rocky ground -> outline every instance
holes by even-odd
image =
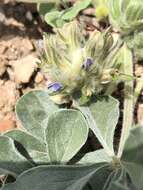
[[[50,32],[51,30],[48,26],[41,22],[39,15],[36,11],[35,7],[27,4],[20,3],[16,3],[11,0],[1,0],[0,3],[0,132],[4,132],[6,130],[14,128],[18,126],[15,115],[14,111],[16,102],[22,95],[30,90],[37,88],[41,88],[45,87],[45,82],[44,77],[37,67],[38,48],[36,48],[39,40],[42,39],[42,31]],[[142,97],[141,95],[139,102],[135,115],[137,115],[137,120],[141,123],[143,123],[143,104]],[[94,19],[91,23],[91,17],[83,17],[87,23],[87,28],[89,31],[94,29],[94,27],[98,27],[98,25]],[[143,67],[141,64],[135,66],[135,76],[139,77],[143,76]],[[91,9],[85,11],[85,15],[93,13]]]
[[[25,93],[32,89],[36,88],[40,88],[44,86],[44,78],[41,72],[37,68],[36,61],[37,63],[38,50],[36,47],[36,45],[41,38],[42,40],[42,34],[43,30],[48,30],[41,22],[35,8],[32,6],[20,3],[16,3],[11,1],[0,1],[0,131],[2,132],[9,129],[13,128],[17,126],[16,121],[14,110],[16,102],[19,98],[21,96]]]

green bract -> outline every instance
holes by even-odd
[[[128,34],[137,30],[143,29],[143,5],[142,0],[109,0],[109,4],[110,18],[112,23],[124,33],[126,33]]]
[[[129,35],[124,38],[127,43],[128,47],[133,50],[134,50],[134,53],[136,57],[138,60],[142,60],[143,58],[143,31],[139,31],[141,32],[136,32],[132,35]]]
[[[61,29],[56,30],[56,35],[44,35],[44,48],[45,52],[40,66],[42,70],[51,82],[51,89],[54,89],[54,91],[64,97],[71,97],[76,92],[77,92],[83,96],[89,97],[93,94],[98,94],[103,91],[105,92],[110,85],[115,82],[114,79],[117,74],[120,70],[121,62],[118,62],[114,59],[118,49],[119,49],[119,45],[117,41],[113,37],[110,32],[106,31],[102,33],[95,31],[87,40],[81,36],[80,26],[76,22],[72,22],[67,24]]]
[[[142,45],[143,37],[143,4],[142,0],[119,0],[115,1],[113,0],[109,0],[109,6],[110,20],[113,25],[121,32],[124,39],[127,43],[129,48],[133,49],[138,60],[141,60],[143,57],[143,43]]]

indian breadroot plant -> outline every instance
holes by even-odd
[[[38,90],[30,92],[22,97],[18,102],[16,108],[17,117],[22,124],[24,128],[9,131],[0,136],[0,149],[2,154],[0,154],[0,169],[1,174],[10,175],[17,179],[12,183],[3,184],[1,190],[33,190],[31,189],[41,190],[46,188],[49,190],[53,189],[58,190],[71,189],[75,190],[79,189],[83,190],[96,189],[133,189],[142,190],[142,171],[143,167],[142,158],[142,139],[143,131],[142,127],[135,127],[130,133],[120,155],[115,151],[113,142],[116,125],[119,118],[119,102],[111,96],[106,97],[99,100],[93,98],[89,104],[78,107],[75,109],[60,108],[49,99],[48,91]],[[102,145],[102,148],[94,151],[80,152],[79,151],[87,141],[89,129],[92,130]]]
[[[103,31],[95,31],[89,36],[84,37],[82,34],[82,28],[76,21],[66,24],[61,19],[66,18],[61,16],[53,19],[56,24],[55,34],[50,35],[44,34],[44,49],[42,54],[40,67],[47,78],[49,82],[46,90],[35,90],[28,93],[21,97],[16,106],[16,112],[17,118],[23,127],[21,128],[6,132],[0,136],[0,173],[5,177],[2,185],[1,190],[41,190],[45,189],[50,190],[113,190],[143,190],[143,137],[143,127],[134,125],[133,116],[134,107],[137,98],[133,95],[142,88],[141,82],[134,91],[133,62],[139,58],[137,55],[138,47],[140,41],[142,33],[142,5],[141,0],[131,1],[132,0],[116,1],[110,0],[101,2],[102,6],[107,6],[109,17],[113,30],[110,28]],[[123,122],[118,148],[115,142],[115,132],[120,115],[120,105],[119,101],[111,96],[120,82],[124,82]],[[87,147],[91,133],[96,137],[100,144],[100,149]],[[66,16],[73,18],[75,7],[71,7],[68,11]],[[80,0],[78,6],[84,6]],[[14,177],[11,183],[9,176]],[[119,33],[115,34],[114,29]],[[62,16],[66,13],[62,11]],[[61,25],[57,25],[60,21]],[[95,2],[99,5],[98,1]]]

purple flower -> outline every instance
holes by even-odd
[[[49,85],[48,88],[55,92],[59,91],[62,87],[62,85],[60,83],[56,82],[54,83]]]
[[[87,69],[94,63],[92,58],[87,58],[84,63],[83,62],[82,68]]]

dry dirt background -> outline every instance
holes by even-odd
[[[41,22],[36,10],[33,6],[20,3],[16,3],[11,1],[0,1],[0,132],[16,127],[17,126],[16,121],[14,110],[16,102],[19,98],[21,96],[25,93],[32,89],[36,88],[40,88],[44,86],[44,78],[41,72],[37,69],[36,62],[37,55],[38,49],[36,49],[36,45],[39,40],[42,39],[42,32],[48,30]]]
[[[42,37],[42,31],[51,32],[50,28],[46,24],[42,23],[38,14],[36,11],[35,7],[27,4],[20,3],[16,3],[11,0],[0,0],[0,132],[14,128],[18,126],[15,115],[14,111],[16,102],[23,94],[33,89],[38,88],[45,88],[45,82],[44,77],[40,71],[37,67],[36,63],[38,55],[39,50],[36,45]],[[143,123],[143,97],[141,94],[135,115],[137,119],[140,123]],[[138,77],[143,77],[143,68],[142,64],[135,66],[135,75]],[[90,17],[83,17],[87,23],[87,27],[92,30],[93,26],[98,26]],[[92,13],[92,10],[86,10],[84,14],[88,14]]]

